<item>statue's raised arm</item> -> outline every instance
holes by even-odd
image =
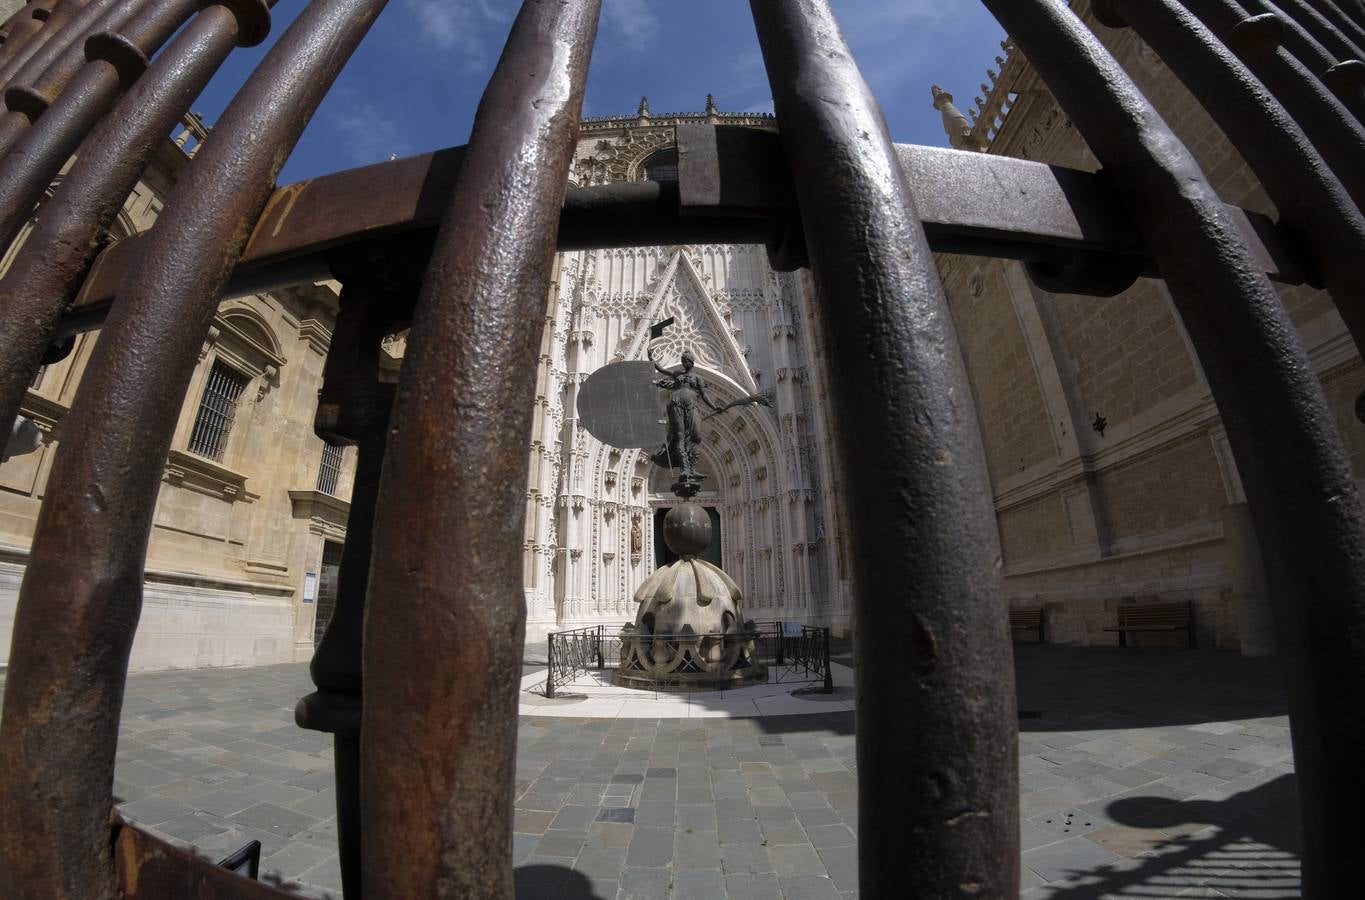
[[[774,392],[770,390],[756,394],[747,395],[717,407],[703,391],[701,392],[703,401],[714,411],[705,418],[725,412],[733,408],[750,404],[755,404],[767,407],[772,407],[774,396]]]
[[[679,373],[672,371],[661,366],[653,356],[652,347],[647,349],[647,357],[657,371],[671,380]],[[662,387],[668,387],[656,381],[655,383]]]

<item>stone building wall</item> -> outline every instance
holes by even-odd
[[[219,308],[188,390],[167,461],[149,545],[143,609],[130,660],[130,669],[260,664],[308,659],[312,653],[316,591],[325,541],[343,541],[355,452],[344,449],[333,493],[317,490],[324,444],[311,432],[321,375],[336,310],[336,285],[322,283],[226,300]],[[80,335],[70,356],[41,370],[20,411],[40,428],[44,443],[36,450],[0,464],[0,665],[7,658],[18,591],[61,428],[99,335],[93,332]],[[114,233],[119,238],[151,227],[202,131],[193,121],[178,143],[167,140],[122,208]],[[191,435],[205,386],[217,363],[246,379],[220,459],[212,459],[190,448]],[[0,263],[6,269],[23,237]],[[305,601],[305,584],[311,581],[315,598]]]
[[[939,258],[976,400],[999,518],[1007,596],[1013,605],[1046,607],[1050,641],[1111,644],[1117,637],[1100,629],[1115,622],[1118,603],[1192,599],[1201,646],[1238,647],[1240,606],[1264,604],[1253,568],[1260,561],[1241,552],[1247,538],[1245,500],[1211,393],[1162,281],[1144,278],[1117,297],[1103,298],[1048,293],[1031,284],[1021,264],[946,256]],[[1007,44],[976,100],[972,130],[958,145],[1090,171],[1098,167],[1092,154],[1022,55]],[[1274,210],[1248,167],[1196,100],[1132,32],[1096,25],[1087,0],[1071,3],[1153,102],[1167,123],[1190,148],[1223,200],[1274,216]],[[1365,460],[1365,435],[1351,408],[1365,381],[1361,363],[1328,296],[1309,287],[1281,286],[1281,294],[1310,354],[1357,467]]]

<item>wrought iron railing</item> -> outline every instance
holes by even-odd
[[[554,698],[556,688],[571,683],[591,669],[603,669],[605,664],[603,641],[603,625],[550,633],[547,638],[548,650],[547,677],[543,690],[546,697]]]
[[[648,634],[648,639],[669,644],[694,644],[707,641],[754,641],[756,660],[776,669],[771,679],[776,682],[818,681],[826,693],[834,691],[832,668],[830,662],[830,628],[770,621],[754,624],[753,628],[721,633]],[[547,636],[548,656],[546,680],[540,691],[551,699],[560,688],[573,683],[591,671],[614,668],[621,658],[623,640],[627,637],[647,637],[633,632],[628,635],[618,626],[599,625],[551,633]],[[667,690],[671,684],[665,680],[659,680],[659,690]]]

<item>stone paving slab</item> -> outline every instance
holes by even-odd
[[[1276,663],[1210,651],[1127,651],[1043,646],[1017,648],[1020,708],[1021,846],[1022,898],[1060,900],[1118,897],[1297,897],[1299,877],[1293,763]],[[855,898],[857,894],[857,800],[852,711],[744,718],[577,718],[523,715],[519,720],[514,853],[519,897],[622,900]],[[293,705],[310,688],[305,665],[135,674],[128,681],[114,786],[124,814],[149,830],[217,860],[254,838],[263,841],[262,876],[310,897],[340,896],[330,739],[292,726]]]

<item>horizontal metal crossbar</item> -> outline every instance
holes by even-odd
[[[1156,274],[1142,250],[1142,239],[1106,176],[1007,157],[912,145],[896,145],[896,153],[918,201],[933,250],[1052,263],[1074,252],[1129,258],[1133,274]],[[784,172],[788,169],[774,135],[734,126],[677,125],[697,143],[709,133],[713,150],[708,154],[680,152],[678,186],[646,182],[568,188],[558,235],[559,250],[686,243],[695,241],[780,244],[799,218],[791,190],[776,179],[754,179],[754,172]],[[396,235],[408,235],[413,242],[430,240],[466,150],[458,147],[344,171],[275,189],[226,290],[227,297],[333,277],[326,253],[337,248]],[[58,331],[64,334],[98,327],[143,237],[133,237],[114,244],[100,255],[80,294]],[[1264,271],[1277,281],[1299,283],[1312,279],[1275,223],[1261,214],[1229,206],[1231,214]]]

